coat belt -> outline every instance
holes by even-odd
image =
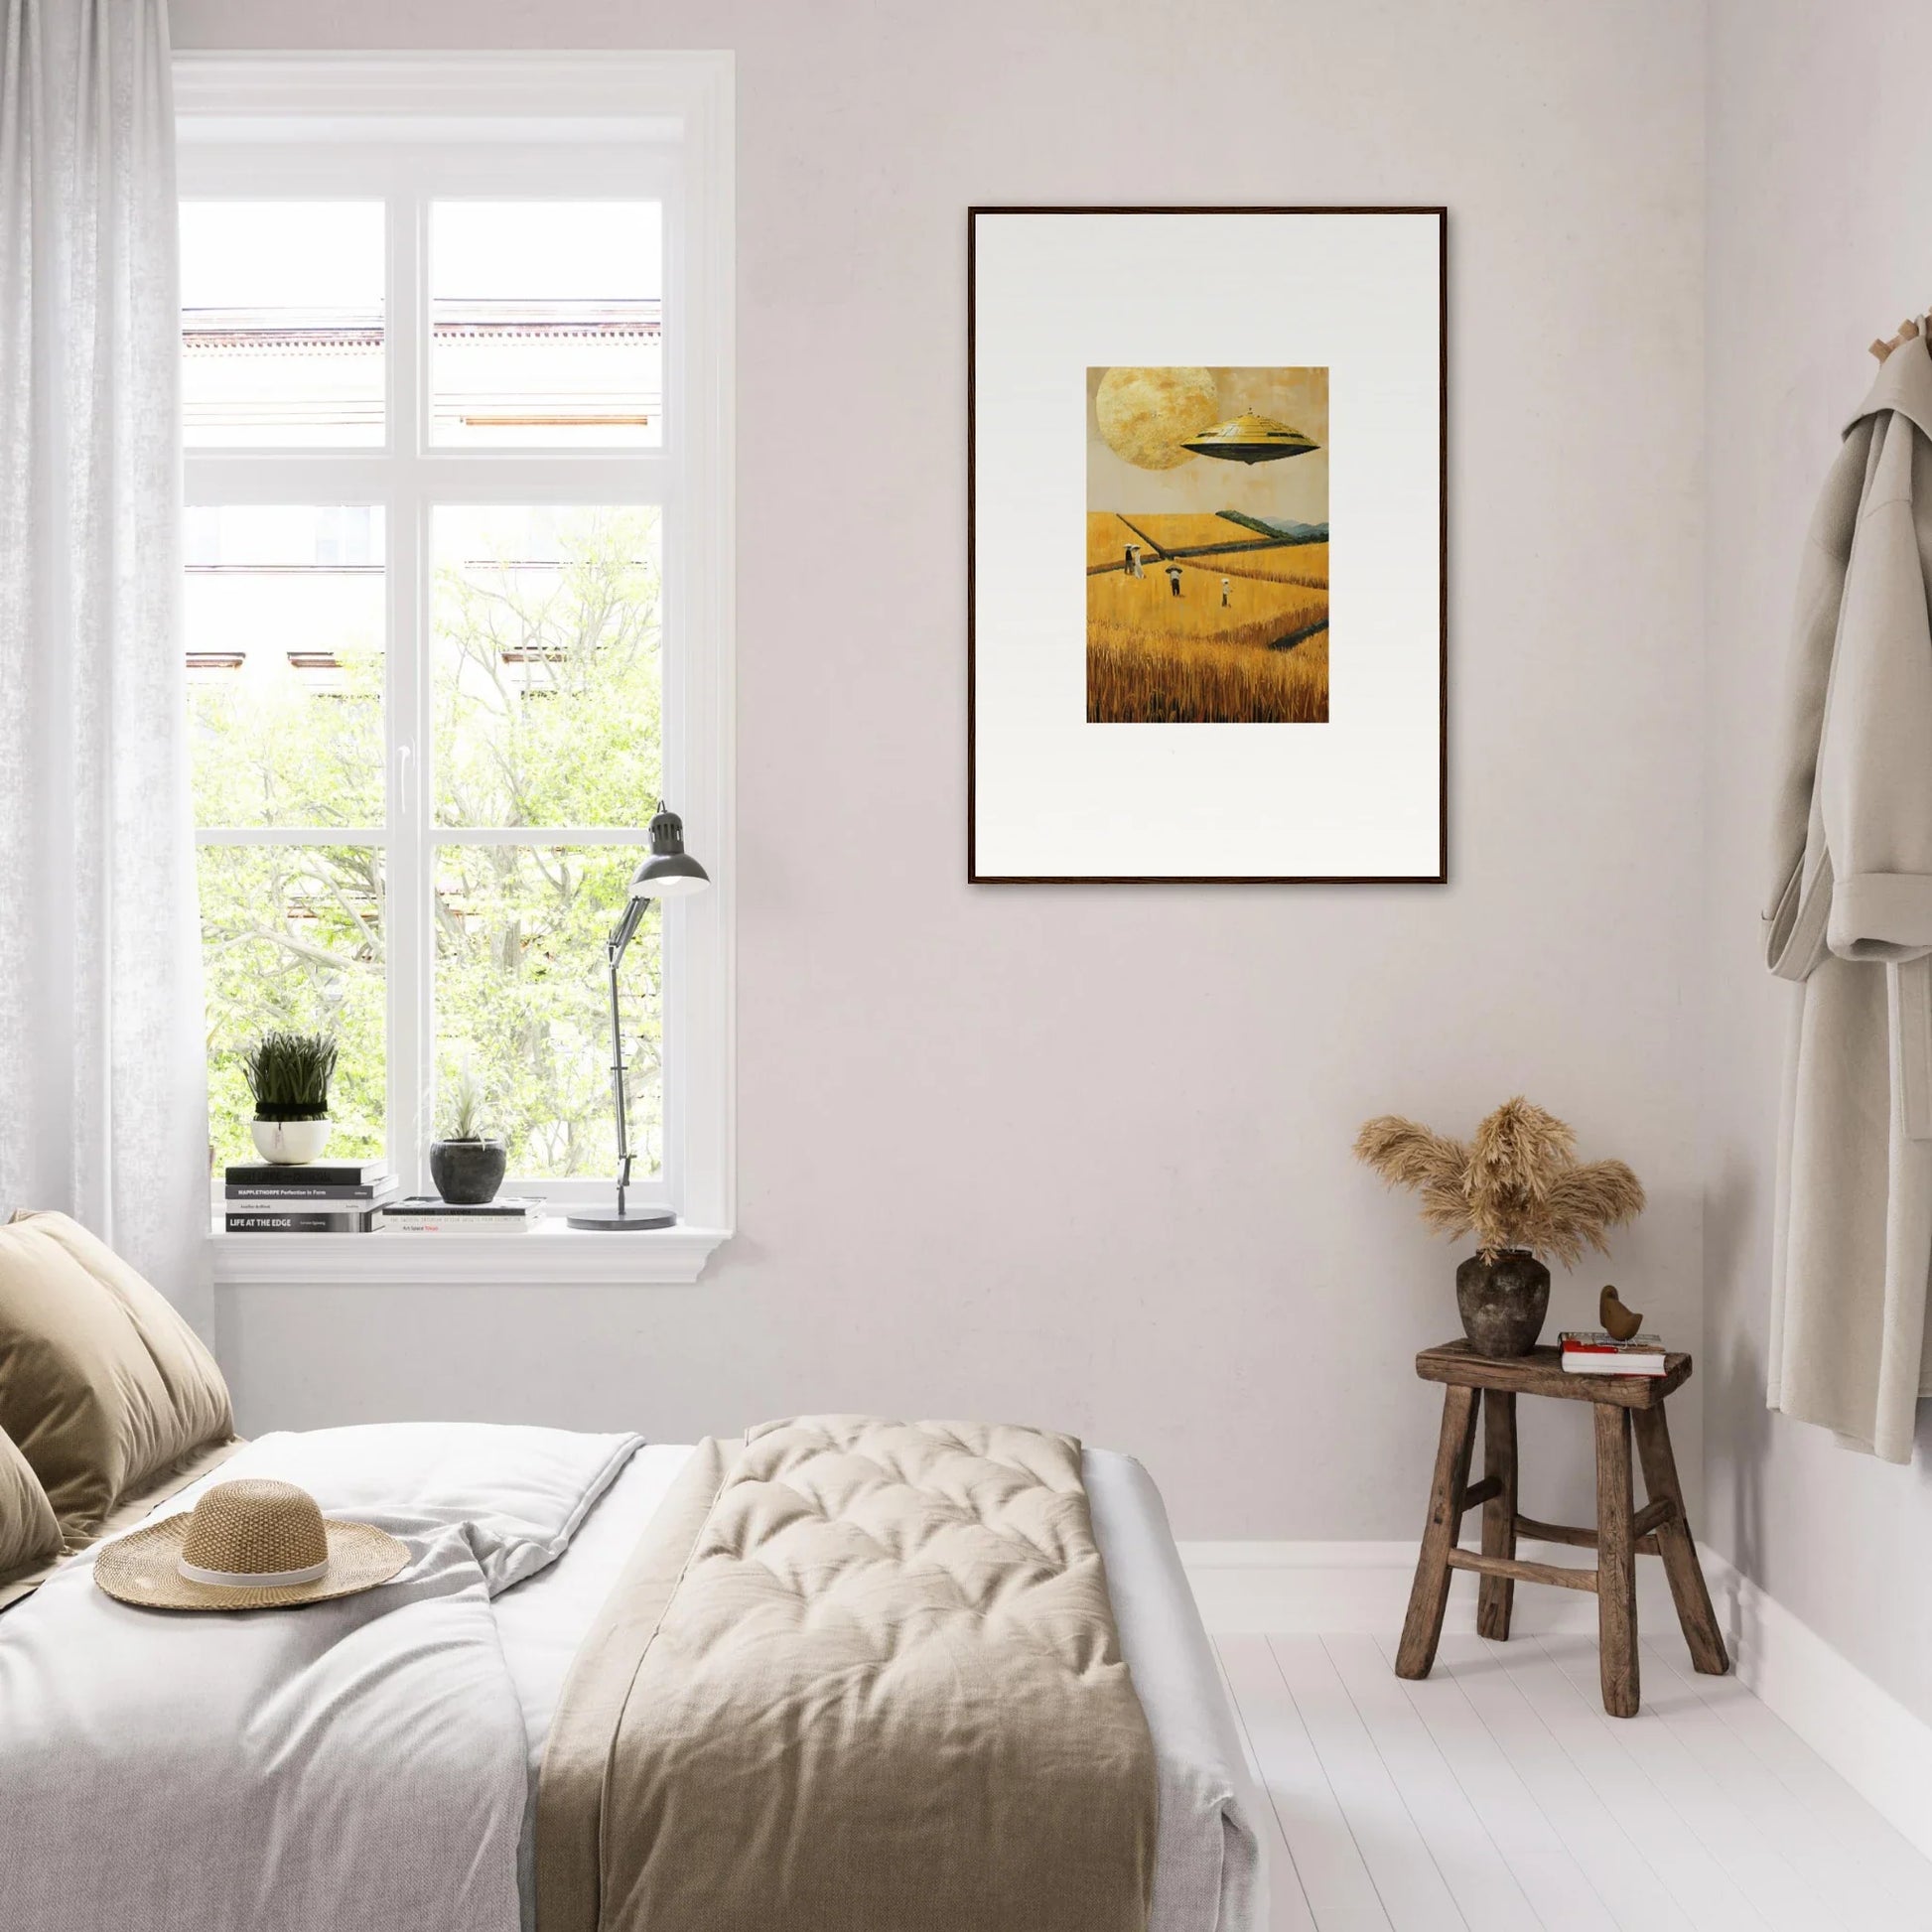
[[[1902,962],[1885,962],[1893,1091],[1904,1134],[1914,1140],[1932,1140],[1932,956],[1922,955]],[[1831,953],[1827,938],[1834,881],[1830,857],[1826,851],[1810,881],[1804,880],[1802,865],[1794,869],[1773,909],[1763,921],[1767,961],[1776,977],[1804,982]]]

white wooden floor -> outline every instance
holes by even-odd
[[[1223,1636],[1217,1640],[1256,1778],[1271,1803],[1272,1932],[1553,1928],[1555,1932],[1725,1932],[1729,1927],[1885,1932],[1932,1929],[1932,1865],[1735,1679],[1698,1677],[1674,1632],[1642,1647],[1643,1710],[1634,1721],[1609,1720],[1599,1709],[1595,1644],[1587,1636],[1515,1636],[1507,1645],[1446,1635],[1431,1679],[1407,1684],[1392,1674],[1394,1642],[1366,1636]]]

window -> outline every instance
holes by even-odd
[[[510,1147],[511,1185],[568,1203],[610,1194],[615,1165],[604,951],[660,796],[678,810],[714,890],[649,911],[625,958],[622,1009],[636,1196],[669,1202],[689,1230],[672,1261],[611,1258],[637,1237],[587,1236],[590,1273],[688,1279],[729,1225],[730,70],[726,57],[226,59],[188,56],[176,64],[181,129],[186,642],[207,1008],[211,1142],[218,1160],[248,1157],[250,1105],[238,1053],[270,1026],[330,1031],[340,1043],[332,1152],[385,1157],[410,1190],[423,1188],[442,1096],[467,1073]],[[367,1243],[252,1243],[216,1265],[235,1278],[368,1266]]]

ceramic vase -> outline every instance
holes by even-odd
[[[1488,1259],[1477,1253],[1460,1262],[1456,1272],[1457,1303],[1465,1332],[1476,1353],[1496,1359],[1525,1356],[1535,1347],[1546,1316],[1551,1281],[1549,1269],[1526,1250],[1510,1249]]]

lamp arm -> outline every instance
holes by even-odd
[[[618,1158],[617,1206],[620,1217],[623,1216],[632,1164],[627,1135],[627,1097],[621,1026],[619,968],[648,904],[648,899],[632,898],[607,938],[608,988],[612,1042],[612,1082]]]
[[[632,898],[626,901],[625,909],[607,937],[607,949],[615,954],[614,964],[620,962],[637,928],[650,901],[644,898]]]

